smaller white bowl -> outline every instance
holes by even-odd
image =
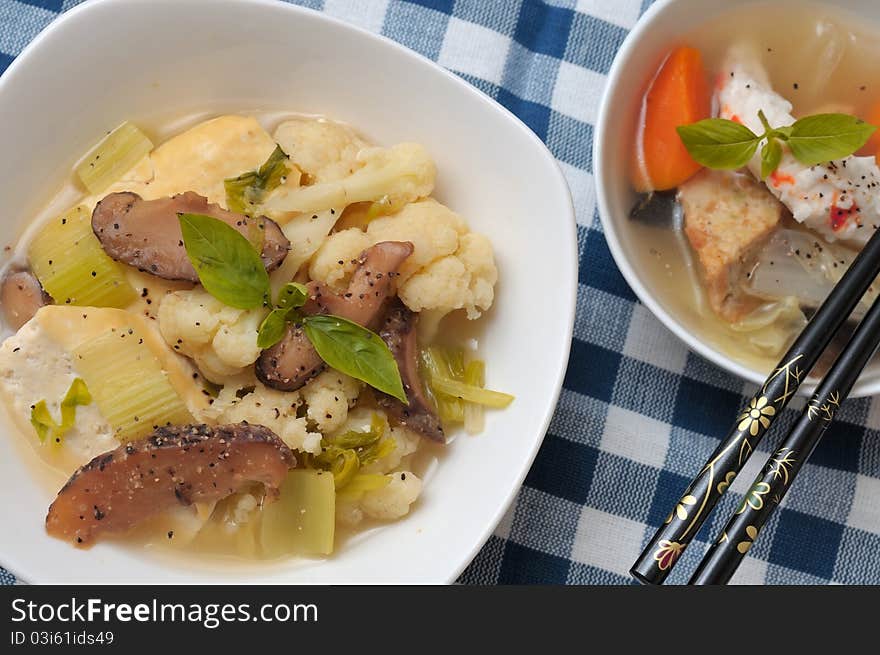
[[[642,17],[623,43],[610,70],[597,121],[593,155],[598,207],[606,239],[615,261],[624,277],[637,296],[664,325],[698,354],[738,376],[760,385],[772,368],[771,363],[765,366],[730,356],[710,336],[697,313],[686,308],[686,304],[664,285],[664,279],[651,270],[649,250],[636,238],[629,214],[635,198],[629,183],[628,158],[645,83],[655,72],[663,57],[684,35],[696,29],[702,24],[738,5],[753,3],[755,0],[658,0]],[[876,361],[869,365],[853,389],[852,397],[870,396],[880,393],[880,365]],[[880,5],[872,0],[837,0],[827,3],[875,21],[880,21]],[[799,390],[800,396],[812,393],[816,384],[809,379]]]

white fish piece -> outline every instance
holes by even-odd
[[[880,225],[880,171],[874,157],[849,157],[814,166],[806,166],[795,159],[786,145],[778,169],[764,180],[768,188],[789,209],[796,220],[817,232],[830,242],[841,240],[864,244]],[[741,123],[757,134],[762,134],[764,129],[757,112],[762,109],[772,127],[788,126],[795,122],[790,102],[772,89],[766,72],[753,49],[737,47],[730,49],[716,84],[716,99],[720,117]],[[758,151],[747,166],[752,173],[760,179],[761,159]]]

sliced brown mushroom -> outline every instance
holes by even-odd
[[[358,266],[345,293],[337,294],[318,282],[308,284],[309,299],[302,309],[303,315],[330,314],[340,316],[371,329],[378,327],[387,301],[396,295],[398,269],[413,251],[413,245],[408,242],[387,241],[378,243],[364,251],[358,259]],[[277,344],[262,352],[255,365],[256,377],[267,386],[284,391],[292,391],[300,388],[324,368],[324,364],[307,338],[302,328],[298,326],[289,326],[283,339]]]
[[[35,315],[42,306],[52,303],[52,299],[43,289],[38,279],[30,271],[18,270],[7,273],[0,286],[0,304],[5,322],[12,328],[17,330]]]
[[[188,192],[170,197],[147,201],[132,192],[118,192],[107,196],[97,204],[92,215],[92,228],[104,249],[113,259],[166,279],[198,282],[197,274],[186,254],[178,217],[182,213],[203,214],[223,221],[248,238],[254,238],[256,230],[262,230],[262,260],[268,271],[277,268],[286,256],[291,245],[276,222],[264,217],[252,218],[222,209],[219,205],[208,203],[206,198],[193,192]]]
[[[254,482],[263,484],[269,494],[276,493],[290,468],[297,464],[292,452],[271,430],[261,426],[243,423],[216,427],[199,425],[159,428],[149,437],[129,443],[97,457],[74,473],[50,507],[46,520],[47,531],[50,535],[71,541],[79,546],[88,546],[103,535],[123,533],[145,520],[175,506],[219,500]]]
[[[418,373],[417,314],[408,309],[398,298],[392,304],[383,321],[380,335],[391,351],[398,365],[407,399],[408,405],[403,404],[400,400],[382,393],[376,392],[378,404],[387,410],[391,417],[411,430],[434,441],[445,442],[445,436],[440,420],[435,411],[433,403],[428,397]]]

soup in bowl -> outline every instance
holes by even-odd
[[[880,14],[870,3],[704,2],[658,2],[631,34],[613,66],[601,111],[595,148],[599,206],[608,243],[624,276],[643,302],[673,331],[699,353],[752,382],[760,382],[785,351],[880,224],[874,190],[880,179],[875,126],[880,120],[880,75],[872,64],[880,53],[877,39]],[[857,396],[874,393],[880,384],[880,370],[872,364],[856,387]],[[824,370],[847,334],[846,328],[813,372]],[[854,324],[877,294],[872,287],[847,325]],[[808,380],[801,393],[812,390]]]

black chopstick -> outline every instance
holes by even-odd
[[[846,346],[822,381],[797,421],[775,453],[771,456],[745,496],[737,511],[724,528],[720,538],[708,551],[690,581],[694,585],[727,584],[773,511],[790,488],[797,474],[812,453],[861,373],[880,345],[880,298],[873,304]]]
[[[664,524],[655,534],[631,569],[631,575],[645,584],[662,584],[687,546],[695,537],[703,523],[777,417],[793,398],[802,382],[880,272],[880,229],[873,235],[754,397],[738,416],[730,431],[688,487]]]

